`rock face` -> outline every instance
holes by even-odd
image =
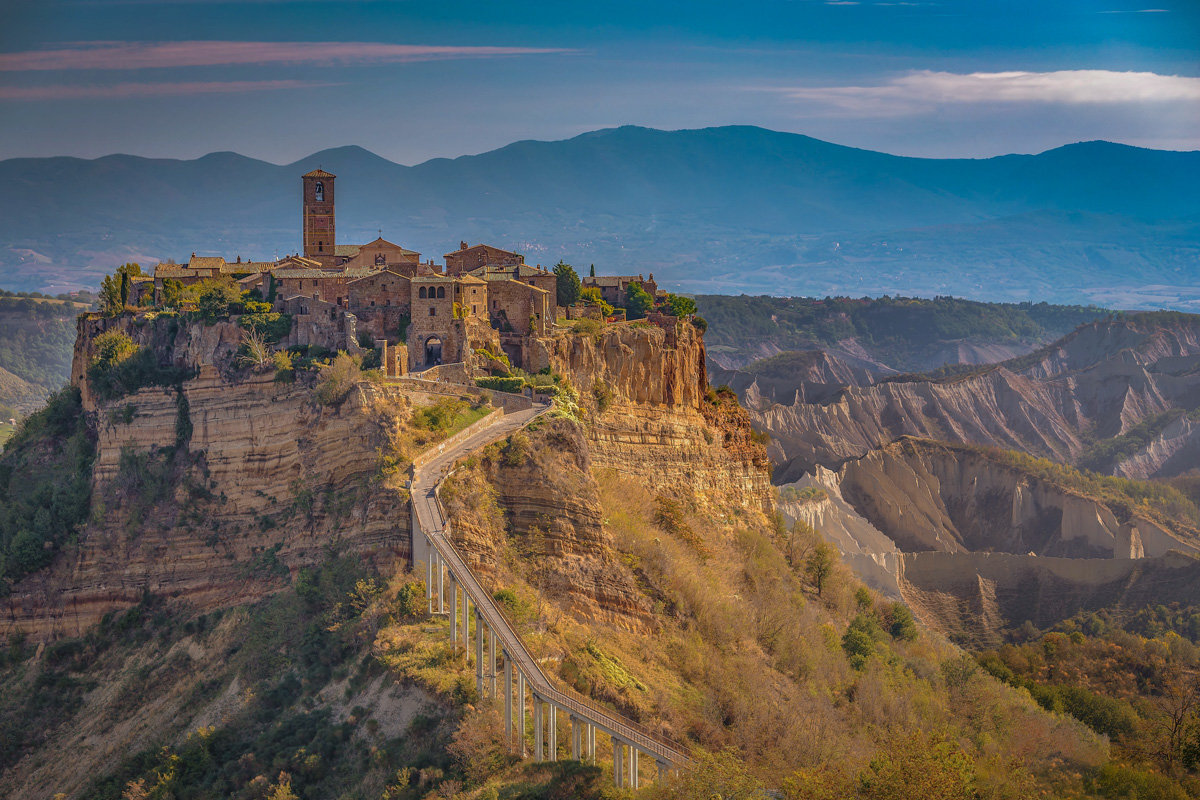
[[[1029,621],[1043,629],[1084,610],[1094,610],[1119,604],[1126,608],[1175,603],[1190,605],[1200,602],[1200,559],[1175,552],[1158,558],[1133,560],[1056,558],[999,553],[954,554],[943,552],[903,553],[898,576],[902,597],[924,624],[953,635],[957,640],[981,647],[995,647],[1002,641],[1001,630]]]
[[[636,631],[648,630],[652,612],[628,569],[620,564],[602,527],[602,511],[588,456],[588,446],[581,425],[565,420],[549,420],[530,432],[518,434],[506,449],[494,448],[481,459],[470,460],[447,484],[441,495],[453,520],[452,531],[458,548],[477,575],[494,578],[501,565],[506,564],[505,547],[515,548],[537,565],[536,574],[526,577],[550,596],[566,599],[566,610],[579,619]]]
[[[395,390],[362,383],[338,407],[313,404],[310,390],[259,376],[231,386],[208,367],[181,388],[147,388],[113,403],[94,405],[99,434],[95,464],[92,520],[53,566],[22,581],[4,601],[0,637],[19,629],[37,638],[80,634],[108,612],[137,602],[145,591],[180,598],[202,607],[240,603],[263,597],[292,572],[323,560],[330,546],[362,554],[367,559],[389,564],[409,557],[407,495],[378,483],[378,449],[391,418],[406,413],[406,400]]]
[[[772,503],[765,447],[754,437],[746,411],[733,402],[714,402],[708,391],[703,338],[690,324],[679,323],[666,330],[645,325],[612,325],[596,336],[564,334],[546,341],[551,365],[574,382],[587,416],[586,426],[591,462],[595,467],[614,468],[640,477],[653,492],[692,492],[703,505],[713,498],[759,513],[770,509]]]
[[[876,589],[903,598],[922,622],[972,645],[991,646],[1000,642],[1002,631],[1029,620],[1039,626],[1051,625],[1080,611],[1118,603],[1131,607],[1160,602],[1196,602],[1200,594],[1200,532],[1186,523],[1171,520],[1132,504],[1093,498],[1026,471],[985,449],[905,438],[846,463],[838,474],[820,467],[792,486],[807,492],[783,490],[780,510],[790,519],[807,521],[840,549],[844,561]]]
[[[854,508],[906,552],[941,551],[950,553],[1001,552],[1072,558],[1104,558],[1127,559],[1161,556],[1170,551],[1200,553],[1200,532],[1178,523],[1170,527],[1143,514],[1075,493],[991,458],[979,451],[923,440],[903,439],[846,464],[841,473],[840,491]]]
[[[1200,325],[1190,318],[1170,315],[1138,315],[1088,324],[1054,344],[1034,353],[951,378],[899,377],[871,385],[844,383],[824,398],[816,388],[806,388],[804,396],[762,404],[748,385],[743,391],[752,410],[755,426],[773,435],[772,457],[778,464],[777,477],[784,482],[795,480],[818,464],[833,468],[904,435],[996,446],[1074,464],[1086,452],[1089,442],[1119,436],[1147,417],[1176,408],[1191,409],[1200,393]],[[1189,429],[1182,439],[1170,437],[1123,456],[1114,471],[1141,477],[1174,475],[1197,465]]]

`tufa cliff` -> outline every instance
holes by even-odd
[[[754,435],[746,412],[731,398],[719,399],[708,387],[703,336],[690,323],[669,323],[665,328],[636,323],[608,326],[596,335],[561,334],[545,341],[551,366],[557,371],[570,376],[579,391],[592,465],[599,468],[613,468],[638,477],[651,491],[690,493],[701,499],[715,495],[743,509],[759,513],[771,510],[768,463],[763,445]]]

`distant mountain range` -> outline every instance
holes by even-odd
[[[116,155],[93,160],[62,158],[0,160],[0,287],[54,291],[92,285],[122,261],[185,260],[191,253],[266,258],[296,251],[300,243],[300,174],[318,165],[337,174],[338,238],[343,243],[367,241],[378,234],[437,259],[464,238],[521,250],[530,262],[566,261],[605,272],[653,272],[661,285],[694,292],[831,295],[953,295],[985,299],[1099,303],[1112,307],[1166,306],[1200,309],[1200,152],[1153,151],[1104,142],[1077,143],[1039,154],[974,160],[906,158],[831,144],[804,136],[742,126],[668,132],[634,127],[600,130],[561,142],[522,141],[488,153],[402,167],[355,146],[326,150],[284,167],[226,152],[184,161]]]

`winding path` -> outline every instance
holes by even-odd
[[[451,543],[450,525],[437,493],[455,461],[519,429],[550,410],[549,403],[532,403],[527,407],[476,423],[475,430],[428,460],[415,466],[411,485],[413,516],[413,564],[426,564],[429,610],[436,614],[444,611],[446,577],[450,584],[450,633],[452,641],[459,640],[458,586],[463,590],[461,619],[462,643],[470,654],[468,602],[474,605],[476,678],[480,696],[489,684],[492,696],[504,698],[506,739],[511,746],[514,723],[517,727],[519,754],[525,756],[525,686],[528,682],[532,711],[535,759],[557,757],[557,716],[566,713],[571,726],[571,757],[595,759],[595,730],[607,733],[613,744],[614,779],[617,785],[639,786],[639,755],[645,754],[656,761],[659,776],[690,762],[684,748],[666,740],[638,724],[580,694],[559,690],[545,675],[490,595],[481,585]],[[497,694],[497,638],[502,648],[504,667],[501,694]],[[513,682],[515,671],[517,720],[513,718]],[[543,732],[543,718],[548,716],[548,727]],[[485,628],[490,644],[484,647]]]

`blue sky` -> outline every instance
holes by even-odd
[[[400,163],[480,152],[523,138],[555,139],[623,123],[672,129],[750,123],[893,153],[927,156],[976,156],[1038,151],[1076,140],[1106,139],[1155,148],[1200,149],[1200,0],[937,0],[930,2],[819,0],[552,3],[356,0],[0,0],[0,157],[125,153],[190,158],[225,149],[283,164],[324,148],[356,143]]]

